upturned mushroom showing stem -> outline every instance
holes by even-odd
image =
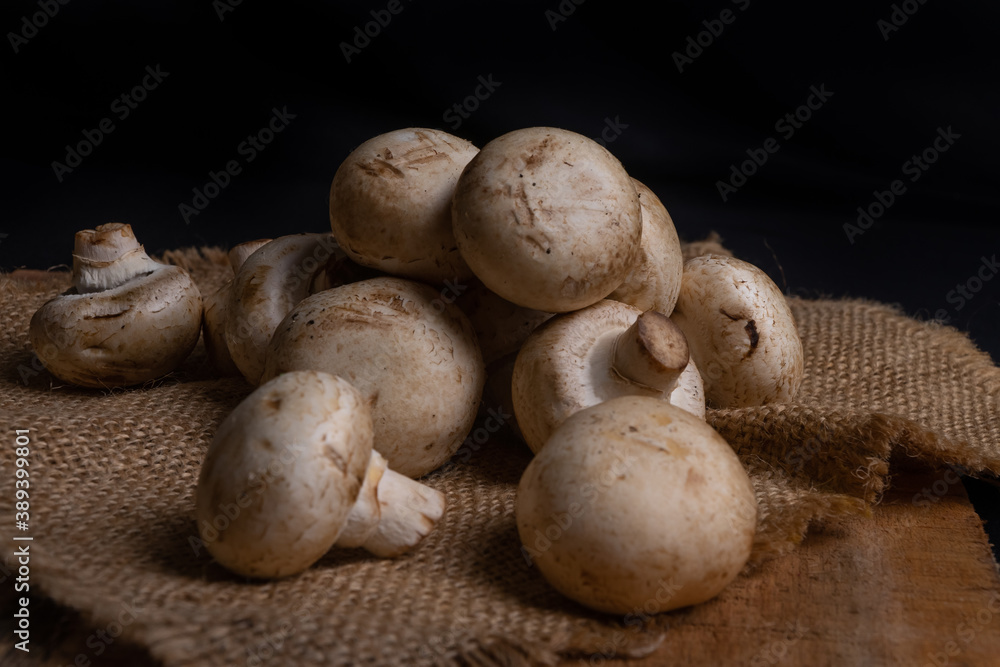
[[[274,578],[292,575],[307,569],[333,546],[363,547],[379,557],[395,557],[415,547],[434,527],[445,510],[444,494],[390,470],[383,458],[372,449],[373,434],[371,413],[364,397],[343,378],[316,371],[295,371],[274,378],[250,394],[220,425],[203,463],[196,494],[199,532],[210,553],[227,569],[247,577]]]
[[[64,381],[87,387],[115,387],[137,384],[158,378],[175,369],[188,355],[197,343],[201,327],[202,301],[198,288],[182,268],[157,262],[148,257],[128,224],[110,223],[77,233],[73,257],[73,288],[43,305],[32,317],[29,335],[34,350],[48,370]]]
[[[537,453],[555,428],[576,411],[619,396],[630,395],[647,396],[669,401],[689,363],[688,344],[682,332],[670,319],[654,311],[644,313],[633,307],[617,301],[604,300],[588,308],[554,317],[531,334],[523,345],[515,363],[512,381],[513,403],[519,426],[529,447]]]

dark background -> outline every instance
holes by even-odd
[[[327,194],[334,171],[352,148],[376,134],[407,126],[439,127],[481,145],[506,131],[533,125],[553,125],[608,139],[607,147],[665,202],[683,239],[693,240],[717,230],[737,255],[762,267],[790,294],[864,297],[898,304],[913,317],[946,319],[1000,361],[1000,282],[984,262],[1000,252],[998,177],[998,4],[983,2],[904,2],[770,3],[759,0],[674,1],[653,6],[608,0],[484,3],[398,0],[398,14],[388,12],[389,1],[196,2],[5,2],[0,13],[4,137],[0,165],[4,202],[0,222],[0,270],[69,264],[73,232],[111,221],[129,222],[151,254],[182,245],[229,245],[252,238],[328,229]],[[773,136],[781,148],[724,202],[716,185]],[[907,189],[853,244],[844,228],[897,178]],[[179,210],[232,159],[243,169],[200,213],[186,221]],[[52,167],[108,117],[115,126],[77,167],[58,178]],[[238,146],[268,124],[276,107],[295,117],[250,163]],[[791,137],[776,130],[775,123],[807,101],[812,85],[833,93]],[[903,164],[932,145],[940,127],[959,136],[914,183]],[[147,66],[169,73],[124,119],[119,98],[141,83]],[[456,128],[454,107],[474,95],[481,78],[496,82]],[[969,486],[980,508],[995,490],[977,483]],[[694,55],[679,72],[674,53]],[[367,25],[373,35],[354,40]]]

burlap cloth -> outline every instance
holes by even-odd
[[[0,516],[13,519],[13,428],[31,430],[31,588],[80,611],[98,627],[122,620],[126,638],[141,645],[166,665],[503,664],[550,663],[565,655],[608,654],[609,640],[619,656],[645,654],[664,637],[662,617],[636,621],[592,613],[554,593],[521,555],[513,515],[515,488],[530,455],[526,447],[499,431],[466,461],[453,463],[425,480],[447,494],[447,515],[420,548],[397,560],[379,560],[360,550],[334,550],[303,575],[275,582],[247,582],[227,573],[197,544],[193,494],[202,459],[218,423],[252,389],[241,380],[214,378],[201,346],[177,373],[143,388],[105,392],[67,387],[40,368],[27,340],[28,321],[36,308],[69,285],[68,273],[55,273],[25,279],[0,276],[3,322],[0,337],[0,413],[8,442],[1,448],[4,474]],[[758,492],[760,519],[753,563],[795,547],[812,523],[869,511],[889,481],[890,455],[956,466],[972,474],[1000,470],[1000,370],[958,330],[908,318],[890,306],[855,300],[790,299],[805,349],[805,380],[794,404],[709,412],[708,420],[731,443],[749,469]],[[206,294],[226,279],[225,257],[218,249],[169,252],[165,258],[188,268]],[[32,646],[39,651],[46,638],[36,637]],[[696,250],[721,250],[712,243]],[[7,639],[7,657],[15,654]]]

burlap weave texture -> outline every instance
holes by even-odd
[[[136,612],[126,634],[167,665],[254,665],[254,647],[279,644],[274,664],[522,664],[551,662],[561,655],[602,651],[612,637],[619,655],[640,654],[662,637],[657,621],[622,632],[623,619],[591,613],[554,593],[522,556],[513,519],[514,491],[530,453],[525,446],[498,432],[465,462],[448,465],[425,480],[445,493],[449,504],[444,520],[419,549],[397,560],[379,560],[360,550],[333,551],[303,575],[276,582],[248,582],[227,574],[196,541],[193,494],[201,461],[218,423],[252,389],[239,379],[214,377],[200,348],[178,373],[144,388],[106,392],[67,387],[36,367],[27,337],[28,320],[37,307],[69,285],[66,273],[31,281],[0,276],[0,301],[5,316],[0,337],[0,414],[6,430],[29,428],[32,440],[33,584],[60,603],[85,611],[98,622],[118,617],[125,604]],[[791,549],[806,534],[809,522],[868,511],[888,483],[892,454],[959,466],[971,473],[1000,470],[1000,370],[960,332],[940,325],[918,322],[885,305],[867,302],[790,299],[805,349],[806,379],[794,404],[709,412],[709,421],[734,447],[752,474],[761,509],[754,562]],[[206,294],[226,278],[222,252],[186,250],[168,254],[168,259],[187,267]],[[0,515],[11,516],[12,494],[0,494]],[[9,471],[14,452],[3,447],[4,469]]]

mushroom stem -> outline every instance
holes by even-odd
[[[377,452],[372,450],[369,466],[362,486],[357,499],[347,518],[346,524],[339,535],[335,544],[340,547],[351,548],[363,546],[374,533],[379,524],[381,517],[378,489],[381,480],[387,469],[387,461]]]
[[[668,393],[674,389],[678,379],[689,360],[689,350],[687,341],[679,327],[664,315],[655,311],[646,311],[640,315],[630,327],[616,338],[613,351],[612,371],[624,380]]]
[[[79,294],[91,293],[115,288],[135,277],[152,271],[159,265],[146,255],[143,246],[138,243],[130,225],[121,223],[108,223],[95,228],[79,231],[75,236],[73,259],[73,270],[74,286]]]
[[[406,552],[418,544],[434,527],[444,512],[445,502],[443,494],[388,468],[386,460],[376,451],[372,451],[370,464],[358,498],[348,517],[345,527],[337,538],[336,545],[342,547],[362,547],[378,557],[394,557]]]

